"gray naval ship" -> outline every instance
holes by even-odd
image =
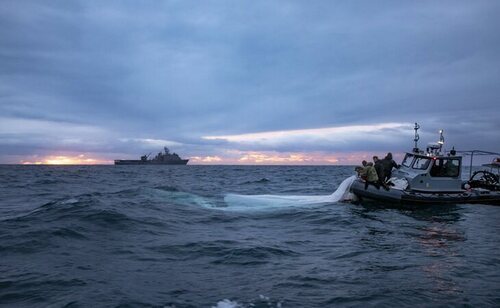
[[[114,163],[116,165],[186,165],[190,159],[182,159],[178,154],[174,153],[170,153],[170,150],[166,147],[164,147],[164,152],[159,152],[153,159],[148,159],[151,154],[141,156],[141,160],[115,160]]]

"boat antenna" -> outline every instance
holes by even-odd
[[[439,146],[439,151],[441,152],[443,144],[444,144],[444,139],[443,132],[445,132],[441,129],[439,132],[440,134],[440,138],[438,142]]]
[[[414,142],[415,142],[413,151],[414,153],[418,153],[419,152],[418,145],[419,138],[418,129],[421,127],[418,125],[419,124],[415,122],[414,130],[415,130]]]

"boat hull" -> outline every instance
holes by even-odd
[[[400,190],[392,188],[386,190],[383,188],[377,189],[374,185],[369,185],[365,190],[365,182],[359,179],[354,181],[351,187],[351,191],[360,201],[369,200],[398,205],[432,205],[449,204],[472,203],[500,205],[500,192],[496,191],[491,191],[480,189],[476,189],[468,191],[448,192],[427,192]]]
[[[184,159],[186,160],[165,161],[157,161],[129,160],[115,160],[114,163],[116,165],[185,165],[188,163],[189,159]]]

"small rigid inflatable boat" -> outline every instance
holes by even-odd
[[[453,149],[446,153],[441,151],[444,143],[443,131],[440,131],[440,142],[430,144],[425,151],[418,150],[418,143],[419,137],[417,131],[420,127],[415,122],[415,146],[412,152],[407,153],[398,169],[392,170],[392,176],[388,183],[387,188],[382,187],[378,188],[371,184],[367,186],[364,180],[360,178],[354,181],[350,188],[351,193],[357,198],[358,202],[370,200],[393,204],[406,205],[426,205],[472,203],[500,205],[500,186],[499,181],[500,159],[496,158],[492,164],[482,165],[489,167],[490,171],[485,170],[477,171],[471,175],[468,181],[462,181],[462,157]],[[473,155],[500,155],[499,153],[480,151],[463,151],[464,155],[471,155],[471,168]],[[497,174],[493,173],[496,168]]]

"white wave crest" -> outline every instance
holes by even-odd
[[[212,306],[212,308],[235,308],[242,307],[238,302],[229,300],[230,299],[225,299],[223,300],[218,302],[216,306]]]

